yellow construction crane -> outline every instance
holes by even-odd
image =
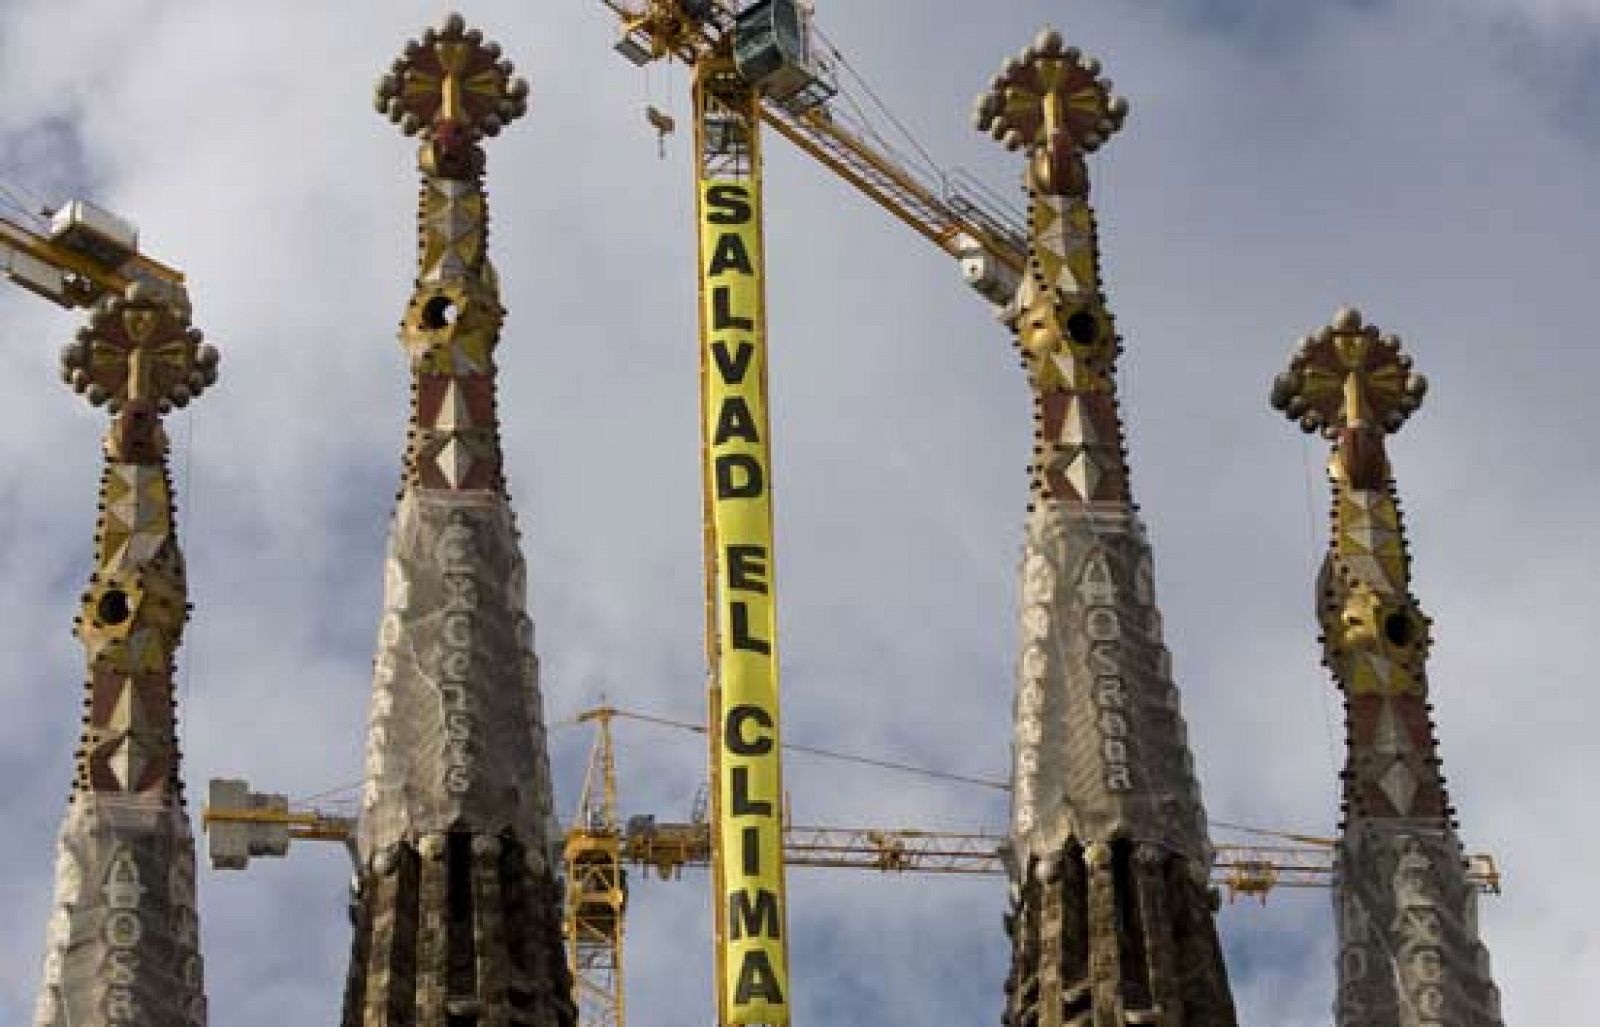
[[[659,822],[653,816],[632,816],[624,824],[619,813],[613,720],[622,719],[703,734],[708,730],[701,725],[602,705],[579,715],[573,723],[593,723],[596,729],[577,813],[564,839],[568,902],[565,911],[565,929],[582,1027],[622,1027],[626,1023],[623,970],[627,899],[626,868],[632,865],[665,880],[677,880],[685,867],[713,867],[712,828],[699,808],[689,822]],[[1004,837],[985,833],[934,832],[911,829],[794,826],[785,822],[782,853],[787,866],[846,868],[901,873],[1004,876]],[[1334,839],[1214,822],[1217,827],[1272,839],[1272,843],[1215,845],[1211,880],[1230,897],[1251,896],[1263,901],[1276,888],[1324,888],[1332,886]],[[993,789],[1007,790],[1005,783],[789,743],[789,750]],[[1500,894],[1500,872],[1491,854],[1474,854],[1468,858],[1469,875],[1482,892]]]
[[[598,1027],[621,1027],[625,1022],[625,992],[623,970],[623,944],[627,891],[617,811],[617,792],[614,747],[598,743],[593,747],[574,821],[564,837],[563,854],[566,888],[563,925],[580,1024]],[[598,722],[600,736],[609,740],[612,709],[603,706],[580,714],[577,723]]]
[[[975,185],[932,165],[921,173],[892,151],[864,117],[853,121],[836,98],[855,102],[839,89],[836,65],[848,67],[835,48],[826,59],[806,0],[601,0],[622,22],[616,50],[636,66],[676,59],[690,68],[699,238],[701,427],[711,873],[717,1024],[787,1024],[789,1020],[780,726],[770,472],[762,196],[761,125],[771,127],[960,262],[967,280],[994,304],[1008,305],[1025,264],[1024,236],[1017,219]],[[652,107],[646,117],[661,139],[675,127],[669,116]]]
[[[566,893],[564,931],[582,1027],[625,1027],[624,947],[629,867],[666,881],[681,879],[683,869],[712,866],[712,831],[701,802],[687,822],[665,822],[649,816],[620,817],[613,721],[620,719],[701,734],[708,733],[704,725],[601,705],[563,723],[596,725],[583,787],[563,848]],[[868,870],[882,873],[999,876],[1006,874],[1002,835],[977,832],[937,832],[906,828],[802,826],[784,824],[782,857],[787,866]],[[292,840],[339,841],[353,851],[356,818],[299,806],[281,795],[255,793],[241,780],[212,780],[202,816],[211,862],[217,868],[240,869],[253,857],[285,856]],[[1213,826],[1270,840],[1262,843],[1216,845],[1211,880],[1233,900],[1242,896],[1264,900],[1279,888],[1325,888],[1332,885],[1334,840],[1215,821]],[[1008,790],[1002,782],[791,743],[789,750],[988,789]],[[1468,856],[1469,877],[1484,894],[1500,894],[1501,874],[1490,853]]]
[[[836,65],[844,63],[836,49],[826,55],[807,3],[790,0],[758,0],[737,10],[727,0],[601,0],[619,17],[622,31],[615,50],[638,67],[663,59],[677,59],[692,69],[726,51],[732,51],[755,88],[758,119],[959,262],[966,281],[994,304],[1008,303],[1026,261],[1026,241],[1018,214],[964,171],[904,157],[884,140],[884,135],[846,91],[841,94]],[[664,134],[659,114],[650,123]]]
[[[188,309],[183,273],[139,253],[137,229],[131,222],[86,200],[73,199],[54,207],[30,207],[16,199],[14,191],[0,184],[0,273],[13,282],[67,309],[87,307],[108,295],[121,296],[133,282],[143,282],[156,289],[159,296]]]

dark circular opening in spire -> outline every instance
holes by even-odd
[[[1074,342],[1086,346],[1094,344],[1098,340],[1099,332],[1099,327],[1095,318],[1089,312],[1080,310],[1069,316],[1066,323],[1067,332]]]
[[[1390,614],[1385,618],[1383,628],[1385,637],[1392,645],[1401,647],[1410,645],[1416,639],[1416,627],[1412,619],[1404,612],[1396,612]]]
[[[455,323],[458,315],[458,310],[454,302],[447,296],[435,296],[424,303],[421,318],[423,326],[431,331],[449,327]]]
[[[96,609],[97,618],[106,626],[116,626],[126,622],[132,613],[127,594],[119,589],[110,589],[103,594],[97,604]]]

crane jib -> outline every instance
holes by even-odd
[[[717,785],[719,789],[717,840],[723,855],[722,892],[717,898],[726,926],[722,987],[728,1023],[780,1025],[789,1023],[775,602],[772,567],[772,527],[759,197],[753,182],[709,177],[700,182],[703,401],[715,606],[713,661],[720,693]]]

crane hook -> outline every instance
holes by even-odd
[[[656,130],[658,139],[658,157],[665,159],[665,140],[667,136],[675,131],[675,120],[668,114],[653,105],[647,105],[645,112],[647,122]]]

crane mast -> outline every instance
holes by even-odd
[[[787,938],[779,807],[783,793],[778,738],[778,708],[765,313],[759,97],[724,45],[696,62],[693,94],[699,235],[701,429],[707,596],[708,708],[712,816],[716,829],[712,850],[714,938],[719,1023],[788,1024]]]
[[[610,724],[616,710],[605,705],[581,714],[578,721],[595,723],[597,729],[576,814],[563,843],[566,889],[563,930],[580,1022],[585,1027],[622,1027],[626,1023],[623,966],[623,940],[627,893],[617,812],[615,757]]]
[[[837,118],[828,103],[839,91],[831,68],[813,57],[809,13],[792,0],[646,0],[642,9],[602,0],[623,22],[617,50],[637,66],[674,58],[692,68],[700,285],[700,364],[710,805],[713,828],[710,848],[718,1024],[789,1023],[779,732],[761,201],[761,124],[767,124],[943,250],[959,259],[969,282],[996,305],[1008,304],[1025,265],[1025,234],[1014,219],[953,188],[943,172],[931,183]],[[657,114],[651,121],[661,133],[669,123]]]

